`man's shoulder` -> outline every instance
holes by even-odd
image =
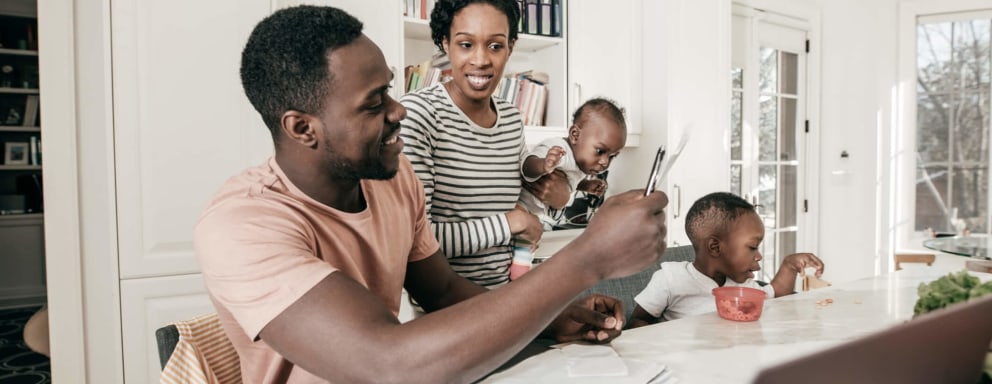
[[[286,208],[294,201],[287,194],[286,187],[278,172],[268,162],[264,164],[249,168],[225,181],[206,206],[200,217],[200,224],[206,221],[213,221],[226,222],[240,220],[257,216],[263,212],[268,216],[281,212],[290,212]]]

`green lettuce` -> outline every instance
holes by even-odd
[[[988,294],[992,294],[992,281],[982,284],[978,278],[971,275],[966,271],[961,271],[943,276],[929,283],[921,283],[918,289],[919,297],[914,308],[914,316],[945,307],[958,302],[962,302]]]

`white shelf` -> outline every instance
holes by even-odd
[[[15,94],[39,94],[39,89],[35,88],[18,88],[0,87],[0,93]]]
[[[43,213],[27,213],[25,214],[8,214],[0,215],[0,221],[18,221],[22,220],[41,221],[44,215]]]
[[[514,51],[522,51],[535,52],[547,48],[562,44],[563,42],[562,37],[557,37],[534,35],[519,33],[517,42],[515,44]],[[431,33],[428,20],[404,17],[404,37],[408,39],[427,41],[432,41]]]
[[[0,126],[0,132],[9,132],[32,133],[40,133],[40,127],[36,126],[35,127],[15,126]]]
[[[0,54],[9,55],[32,56],[38,56],[38,51],[34,50],[8,49],[10,48],[0,48]]]
[[[0,165],[0,171],[14,171],[35,170],[42,170],[42,165]]]

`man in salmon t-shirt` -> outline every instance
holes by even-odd
[[[499,366],[541,333],[562,340],[610,341],[619,334],[623,321],[622,303],[606,296],[592,296],[572,302],[578,293],[601,280],[631,274],[658,260],[665,248],[664,194],[633,191],[608,199],[584,233],[541,266],[515,282],[489,292],[452,272],[427,223],[423,190],[408,161],[401,155],[400,124],[407,111],[388,94],[393,75],[378,47],[361,32],[362,23],[337,8],[302,6],[279,10],[256,25],[243,51],[241,77],[247,96],[271,131],[275,147],[275,157],[228,180],[203,212],[194,234],[195,251],[209,292],[225,330],[239,354],[245,383],[293,382],[416,381],[433,382],[474,381]],[[430,313],[402,325],[397,319],[403,287]]]

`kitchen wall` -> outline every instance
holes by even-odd
[[[888,214],[889,190],[886,180],[890,171],[879,164],[886,164],[888,136],[892,123],[896,70],[898,0],[859,1],[855,0],[758,0],[745,2],[751,7],[810,18],[814,48],[810,58],[811,81],[821,92],[810,96],[812,129],[819,129],[817,147],[819,157],[810,161],[811,171],[817,175],[818,188],[811,190],[811,212],[819,218],[813,229],[817,235],[812,250],[827,262],[827,279],[838,283],[875,274],[888,268]],[[728,177],[721,132],[727,129],[729,110],[719,108],[730,93],[717,68],[728,68],[729,42],[729,2],[649,1],[644,3],[643,127],[640,147],[626,149],[611,168],[611,193],[642,187],[656,148],[675,139],[669,130],[690,121],[703,135],[692,134],[696,152],[703,151],[695,160],[681,159],[679,165],[691,164],[691,179],[679,182],[684,188],[688,185],[696,198],[709,191],[726,190]],[[670,240],[685,241],[680,221],[670,220]],[[683,190],[682,215],[694,197],[687,197]],[[850,157],[840,158],[841,151],[847,151]],[[698,145],[700,140],[711,140],[708,144]]]

